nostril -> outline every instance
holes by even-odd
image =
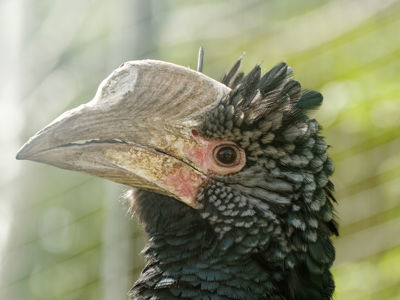
[[[192,135],[195,137],[199,136],[199,134],[197,130],[193,129],[192,131]]]

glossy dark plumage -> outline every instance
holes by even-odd
[[[201,136],[213,140],[228,140],[236,143],[246,152],[247,164],[240,172],[228,175],[212,175],[199,191],[196,199],[201,207],[196,210],[171,198],[142,190],[132,192],[129,196],[137,213],[145,225],[150,241],[144,252],[148,263],[129,294],[135,299],[289,299],[294,300],[331,299],[334,284],[329,270],[336,255],[329,236],[338,234],[333,211],[333,184],[328,180],[333,171],[333,165],[326,153],[328,147],[319,133],[321,128],[317,121],[308,117],[306,112],[319,106],[322,101],[322,95],[314,91],[302,91],[299,83],[291,78],[291,68],[282,62],[263,75],[258,65],[246,77],[241,72],[235,77],[240,65],[240,60],[222,79],[223,83],[233,88],[231,92],[200,116],[198,129]]]

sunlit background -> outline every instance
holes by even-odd
[[[334,178],[341,235],[335,242],[337,257],[333,270],[337,286],[335,300],[400,299],[400,0],[322,0],[284,1],[278,0],[220,1],[70,0],[1,0],[0,5],[0,209],[0,300],[41,299],[127,299],[126,294],[143,266],[143,259],[139,253],[146,241],[141,225],[127,215],[126,208],[120,201],[124,187],[99,179],[31,162],[14,160],[16,151],[29,137],[64,111],[90,100],[101,80],[124,61],[148,58],[159,59],[196,68],[198,46],[203,45],[205,49],[205,74],[218,79],[244,51],[243,70],[248,71],[260,61],[265,71],[279,61],[289,62],[302,86],[321,91],[326,96],[322,108],[313,115],[322,123],[336,168]]]

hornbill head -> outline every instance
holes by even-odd
[[[235,77],[240,61],[218,82],[198,72],[169,63],[151,60],[125,62],[102,82],[93,100],[64,113],[30,139],[18,152],[17,159],[28,159],[105,178],[128,186],[150,191],[176,199],[197,213],[214,232],[216,241],[209,251],[222,254],[212,262],[217,266],[223,260],[231,260],[227,265],[249,266],[253,271],[260,267],[273,273],[264,277],[258,273],[245,278],[250,282],[275,281],[279,287],[269,288],[271,296],[277,288],[289,295],[286,299],[302,299],[300,289],[304,292],[304,299],[327,299],[332,294],[333,284],[329,270],[334,258],[334,251],[329,235],[338,233],[333,219],[332,194],[333,186],[328,177],[333,173],[333,164],[326,154],[327,146],[319,134],[320,126],[315,120],[308,117],[306,112],[317,107],[322,101],[321,93],[311,91],[302,91],[299,83],[291,78],[292,70],[284,63],[280,63],[263,75],[258,65],[245,76],[241,72]],[[258,287],[256,283],[247,289],[256,291]],[[236,269],[234,276],[242,276],[240,269]],[[282,287],[282,282],[290,283],[290,287]],[[256,267],[249,262],[257,261]]]

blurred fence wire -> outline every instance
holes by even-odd
[[[246,52],[242,67],[246,72],[261,61],[264,70],[284,59],[294,68],[296,78],[306,87],[319,90],[326,96],[322,107],[315,115],[323,126],[336,168],[333,180],[336,184],[337,210],[342,235],[335,241],[337,256],[334,271],[337,286],[336,300],[400,299],[400,151],[400,98],[400,0],[388,0],[222,1],[186,1],[94,0],[90,1],[4,0],[0,5],[3,26],[0,30],[3,55],[0,59],[4,68],[0,73],[5,88],[1,90],[0,132],[2,170],[0,186],[0,299],[127,299],[126,293],[144,265],[139,253],[146,240],[140,224],[126,214],[126,208],[119,200],[124,188],[102,180],[33,163],[14,161],[14,154],[21,143],[65,110],[87,101],[93,96],[100,81],[124,61],[147,58],[159,59],[195,68],[198,48],[201,44],[205,49],[204,73],[218,79],[242,53]]]

